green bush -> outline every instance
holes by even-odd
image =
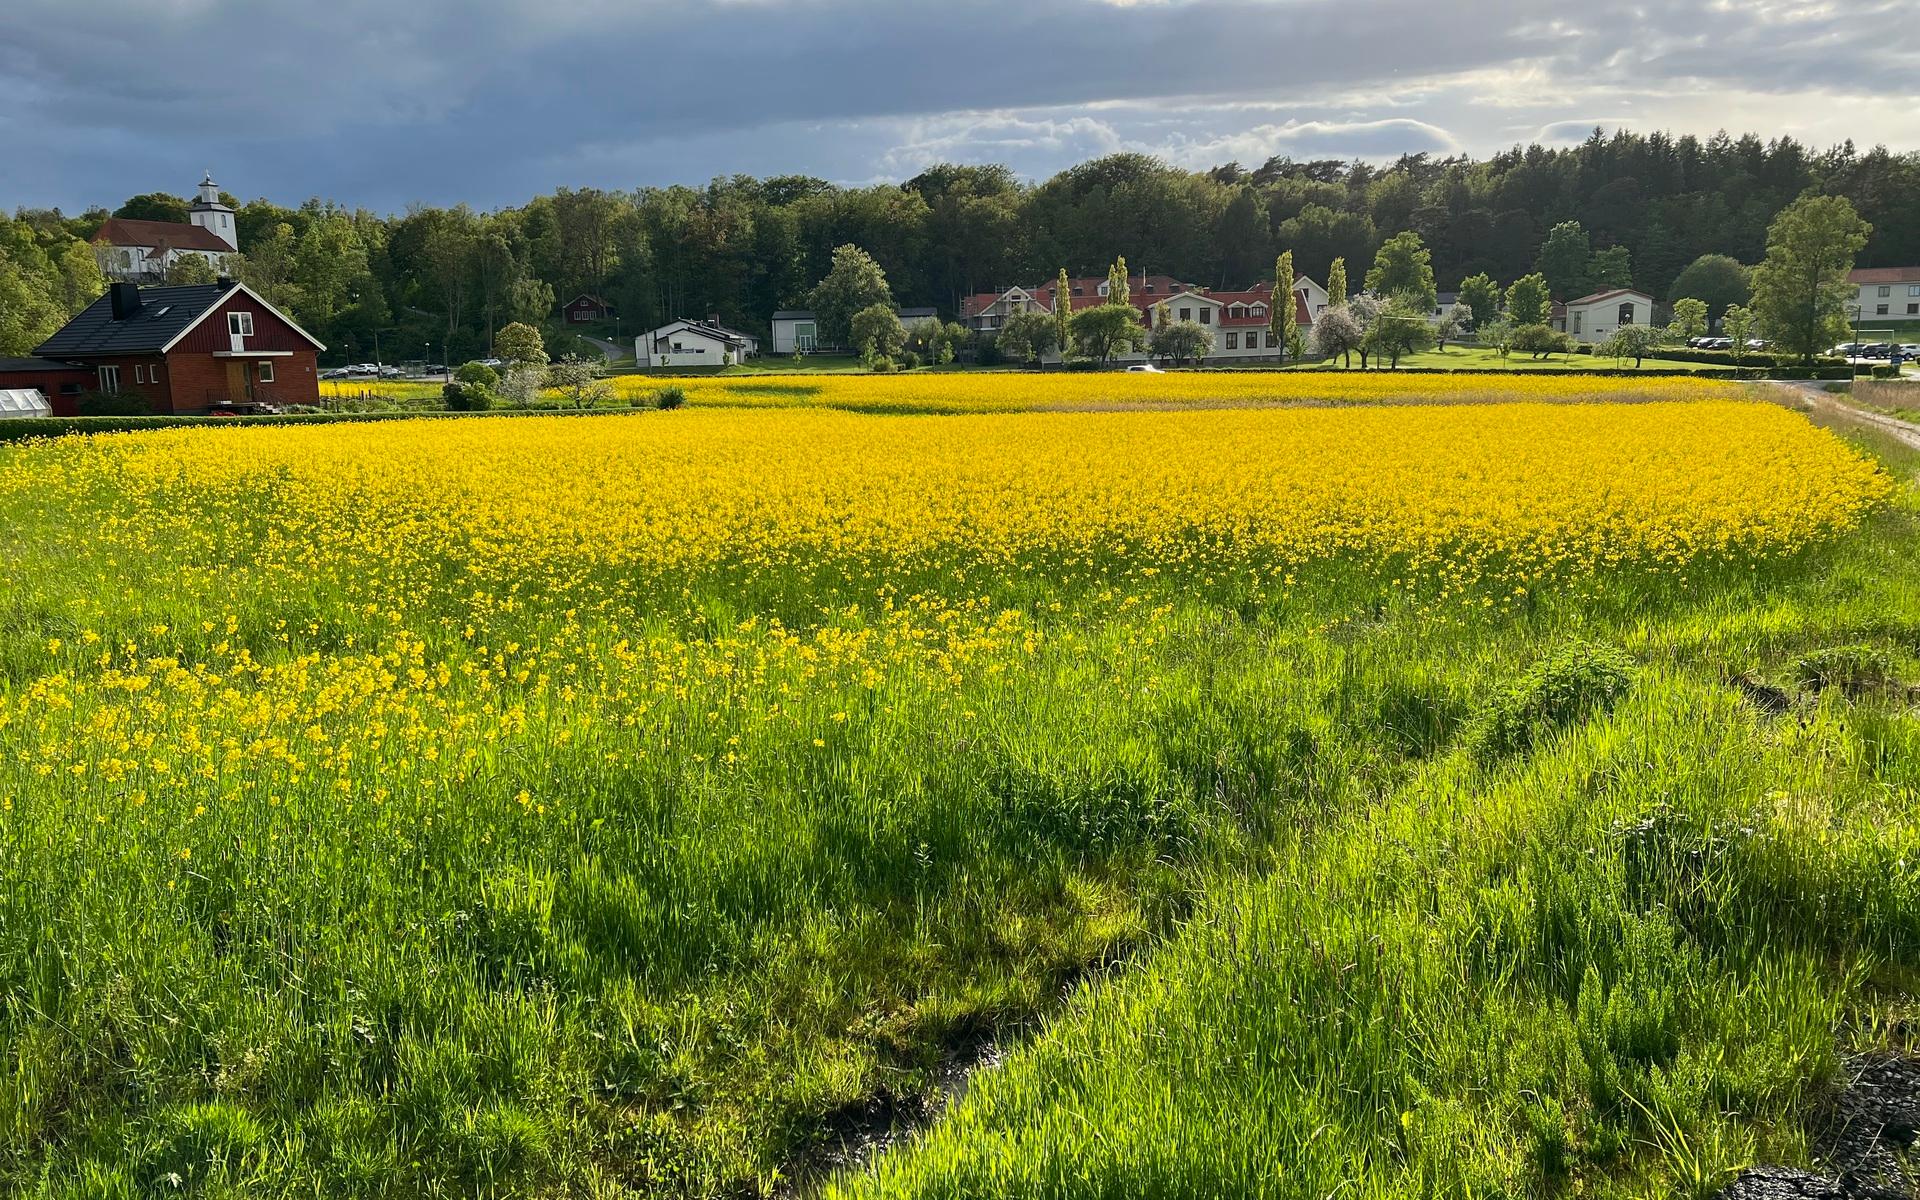
[[[500,376],[493,368],[481,362],[476,361],[463,364],[455,373],[454,379],[460,383],[480,386],[491,391],[499,386]]]
[[[1632,660],[1615,648],[1575,641],[1547,656],[1509,684],[1484,711],[1471,738],[1475,756],[1488,761],[1525,753],[1541,738],[1593,715],[1608,712],[1630,688],[1634,669]]]
[[[477,382],[455,382],[444,385],[443,392],[446,407],[449,411],[462,412],[486,411],[492,407],[494,394],[490,386]]]
[[[153,415],[152,405],[141,394],[129,392],[109,392],[89,391],[79,396],[76,402],[76,412],[82,416],[134,416]]]
[[[683,387],[676,385],[669,385],[659,389],[653,393],[654,406],[661,410],[673,410],[683,407],[687,400],[687,393]]]

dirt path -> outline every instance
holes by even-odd
[[[1887,437],[1907,448],[1920,451],[1920,425],[1860,408],[1844,396],[1827,392],[1817,383],[1777,382],[1769,385],[1778,391],[1781,402],[1807,414],[1821,424],[1842,429],[1868,429]]]

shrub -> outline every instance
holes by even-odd
[[[1633,663],[1624,653],[1610,647],[1576,641],[1554,652],[1509,684],[1492,702],[1482,716],[1471,740],[1475,756],[1488,761],[1528,752],[1539,738],[1591,716],[1609,711],[1632,685]]]
[[[1899,368],[1891,365],[1877,366],[1872,367],[1872,377],[1876,379],[1892,379],[1899,378],[1901,373]]]
[[[923,360],[920,354],[912,350],[906,350],[899,356],[899,364],[902,370],[912,370],[923,366]]]
[[[80,395],[76,402],[76,413],[82,416],[140,416],[153,415],[153,409],[149,402],[138,393],[89,391]]]
[[[656,390],[653,394],[654,407],[661,410],[672,410],[680,408],[686,404],[687,394],[683,387],[676,385],[669,385]]]
[[[474,361],[462,365],[455,373],[455,380],[461,383],[481,386],[489,390],[497,388],[500,382],[499,374],[491,367],[482,362]]]
[[[444,385],[443,394],[446,408],[451,411],[463,412],[486,411],[492,407],[494,396],[491,388],[481,383],[455,382]]]
[[[1527,353],[1537,358],[1558,352],[1571,353],[1575,344],[1568,335],[1558,332],[1543,324],[1520,326],[1514,330],[1511,339],[1511,348],[1516,351]]]
[[[1792,666],[1793,677],[1801,686],[1816,692],[1834,688],[1851,697],[1884,688],[1896,678],[1892,657],[1885,649],[1863,644],[1857,644],[1823,649],[1801,657]]]

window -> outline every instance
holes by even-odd
[[[1877,297],[1886,297],[1890,296],[1891,292],[1890,286],[1886,285],[1880,285],[1877,290]]]
[[[1191,307],[1183,306],[1179,311],[1179,319],[1182,321],[1191,321],[1193,318],[1193,311]]]
[[[1920,314],[1920,303],[1908,303],[1906,311],[1908,315],[1913,315]]]
[[[1225,348],[1229,350],[1237,350],[1239,347],[1239,336],[1237,332],[1227,332],[1225,335]]]
[[[148,372],[149,381],[153,383],[157,383],[161,381],[161,367],[157,364],[149,367]]]
[[[248,337],[254,335],[253,313],[242,311],[227,314],[230,335]]]
[[[97,368],[97,372],[100,391],[106,393],[116,393],[119,389],[119,367],[112,365],[104,365]]]
[[[1889,310],[1889,304],[1878,304],[1876,307],[1876,315],[1884,316],[1888,314]]]
[[[1279,344],[1277,336],[1271,331],[1266,332],[1266,349],[1277,349]]]
[[[1909,296],[1920,297],[1920,285],[1909,285],[1908,294]]]
[[[1256,303],[1250,310],[1253,315],[1257,317],[1265,315],[1267,310],[1265,305]]]
[[[146,382],[144,365],[136,365],[134,371],[134,376],[136,384],[144,383]]]
[[[1618,307],[1617,324],[1624,326],[1635,324],[1635,310],[1633,302],[1625,302]]]
[[[275,373],[273,363],[265,361],[258,363],[258,381],[263,384],[275,382]]]
[[[1211,324],[1211,310],[1203,307],[1199,311],[1199,323],[1203,325]]]

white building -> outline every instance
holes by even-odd
[[[809,310],[782,310],[774,313],[770,320],[772,353],[783,356],[835,351],[844,352],[847,347],[827,344],[820,337],[815,313]],[[929,307],[896,308],[903,326],[910,327],[921,321],[938,318],[937,308]]]
[[[1848,319],[1864,326],[1871,326],[1876,318],[1901,322],[1920,320],[1920,267],[1896,267],[1892,268],[1864,268],[1851,271],[1847,280],[1855,289],[1855,298],[1848,308]]]
[[[1620,327],[1628,325],[1649,325],[1653,323],[1653,299],[1648,294],[1631,289],[1610,289],[1567,302],[1565,309],[1565,332],[1579,342],[1599,343],[1609,337]]]
[[[203,257],[218,275],[229,271],[229,256],[239,250],[234,210],[221,201],[218,187],[209,174],[204,177],[196,199],[189,211],[189,223],[109,218],[96,233],[92,241],[102,270],[110,279],[140,283],[166,283],[169,270],[185,256]]]
[[[760,344],[758,337],[721,326],[716,316],[706,321],[678,320],[638,336],[635,343],[637,363],[644,369],[718,368],[739,363],[758,355]]]

